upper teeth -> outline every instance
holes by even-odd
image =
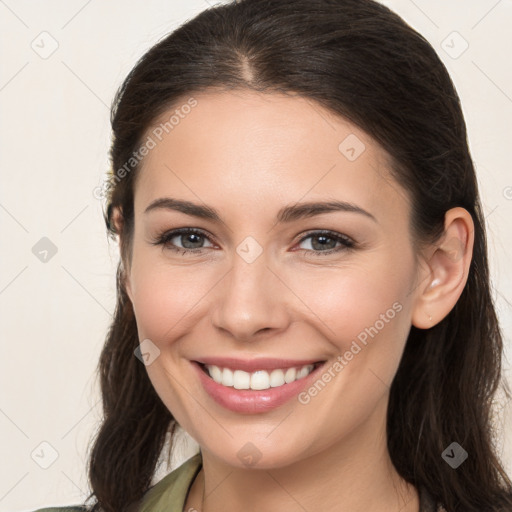
[[[239,389],[265,390],[271,387],[277,387],[300,379],[310,374],[314,367],[313,363],[299,368],[277,369],[272,370],[270,374],[265,370],[261,370],[251,373],[241,370],[233,370],[212,365],[206,365],[206,368],[211,378],[216,382],[222,385]]]

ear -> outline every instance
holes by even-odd
[[[440,241],[428,249],[428,256],[425,261],[426,265],[422,265],[423,269],[412,312],[412,323],[416,328],[427,329],[432,327],[446,317],[456,304],[466,284],[473,252],[474,236],[474,224],[470,214],[465,208],[457,207],[449,210],[445,215],[445,231]]]
[[[124,219],[122,211],[119,207],[114,207],[112,210],[112,224],[118,237],[120,254],[121,254],[122,282],[128,296],[133,304],[132,296],[132,292],[129,268],[123,256],[124,228]]]

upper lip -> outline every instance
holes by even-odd
[[[204,357],[200,359],[195,359],[196,362],[206,365],[214,365],[223,368],[229,368],[234,370],[238,369],[250,372],[254,372],[258,370],[263,370],[284,369],[294,367],[299,368],[305,365],[313,364],[323,362],[323,360],[317,359],[298,360],[288,359],[264,358],[248,359],[244,359],[225,357]]]

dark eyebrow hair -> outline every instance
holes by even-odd
[[[324,213],[340,211],[358,213],[372,219],[373,221],[378,222],[374,216],[370,213],[356,205],[343,201],[334,200],[325,202],[313,202],[299,203],[284,207],[277,213],[277,223],[284,223],[291,222],[299,219],[312,217]],[[185,200],[180,200],[168,197],[156,199],[145,209],[144,214],[156,209],[167,209],[179,211],[188,215],[218,222],[222,222],[220,215],[214,208],[205,205],[201,205]]]

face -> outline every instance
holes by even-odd
[[[131,260],[126,283],[137,320],[139,338],[149,353],[146,369],[157,393],[182,427],[206,450],[227,464],[243,467],[245,454],[261,457],[260,467],[280,467],[325,450],[355,444],[355,432],[383,431],[390,384],[397,370],[411,324],[417,272],[409,227],[410,205],[406,194],[389,175],[388,156],[364,131],[308,100],[295,96],[241,92],[196,94],[197,104],[168,131],[147,131],[155,143],[145,158],[135,186],[135,219]],[[314,372],[294,382],[289,361],[257,361],[268,372],[248,376],[248,383],[270,389],[234,389],[247,384],[243,363],[263,359],[292,360],[293,364],[324,362]],[[211,358],[236,358],[243,361],[222,363],[235,373],[236,387],[214,382],[196,362]],[[170,199],[190,202],[219,216],[196,216],[190,208],[175,209]],[[346,208],[299,208],[303,204],[336,202]],[[155,127],[171,118],[174,108],[155,123]],[[215,376],[230,379],[222,366]]]

